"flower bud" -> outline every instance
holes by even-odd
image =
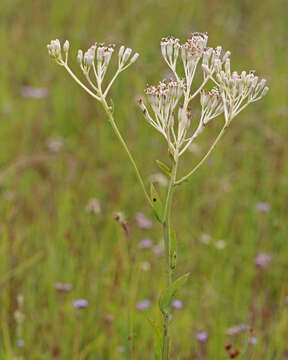
[[[118,56],[121,61],[125,48],[125,46],[122,45],[119,50]]]
[[[261,97],[263,97],[268,93],[269,89],[269,87],[268,86],[264,87],[264,88],[262,92]]]
[[[82,64],[83,58],[83,51],[82,50],[78,50],[77,61],[79,64]]]
[[[130,48],[126,48],[126,49],[123,56],[123,62],[126,63],[130,56],[132,52],[132,49]]]
[[[137,58],[138,60],[139,54],[140,53],[135,53],[132,57],[130,61],[132,63],[136,62]]]
[[[68,40],[67,39],[64,43],[63,48],[64,53],[68,53],[69,49],[69,47],[70,45]]]

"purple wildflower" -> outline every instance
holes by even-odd
[[[241,332],[246,332],[248,329],[249,328],[248,325],[244,324],[239,324],[241,325],[236,325],[228,329],[227,328],[226,334],[229,335],[235,335]]]
[[[152,240],[151,240],[147,238],[148,239],[144,239],[140,241],[138,245],[140,249],[148,249],[152,247],[153,245],[153,244]]]
[[[29,86],[23,86],[21,90],[21,95],[26,98],[30,98],[41,99],[47,97],[48,93],[48,89],[46,88],[37,88]]]
[[[136,309],[139,311],[143,311],[149,308],[151,303],[150,300],[146,299],[142,301],[141,301],[136,304]]]
[[[272,259],[271,255],[266,253],[261,253],[257,255],[254,260],[254,264],[259,267],[267,267],[270,263]]]
[[[159,243],[153,247],[153,251],[156,256],[162,256],[164,253],[164,246],[162,242]]]
[[[203,343],[207,341],[208,337],[208,333],[204,331],[199,333],[196,335],[196,338],[198,341]]]
[[[72,284],[66,283],[57,282],[55,285],[55,289],[60,292],[68,292],[72,290]]]
[[[138,211],[135,215],[135,219],[139,228],[147,230],[147,229],[151,229],[152,225],[152,221],[145,217],[145,215],[139,212]]]
[[[271,210],[271,207],[269,203],[265,202],[261,202],[256,205],[256,209],[259,213],[268,212]]]
[[[252,336],[251,338],[250,336],[249,342],[250,344],[255,345],[258,343],[258,339],[256,337]]]
[[[73,301],[73,305],[75,308],[80,309],[88,307],[88,301],[84,299],[78,299]]]
[[[285,299],[286,304],[288,304],[288,296],[286,296]]]
[[[17,347],[21,348],[25,347],[25,343],[23,339],[18,339],[17,342]]]
[[[179,300],[175,299],[172,303],[172,306],[176,309],[181,309],[183,306],[183,304],[181,300]]]

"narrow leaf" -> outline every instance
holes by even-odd
[[[157,165],[158,165],[163,172],[169,177],[171,176],[171,169],[164,163],[159,160],[156,160]]]
[[[160,223],[164,222],[163,221],[163,206],[160,198],[152,182],[151,184],[151,197],[153,205],[153,208],[156,216]]]
[[[159,328],[154,321],[148,318],[148,320],[150,324],[154,334],[154,338],[155,356],[155,360],[161,360],[162,344],[162,336]]]
[[[159,301],[159,305],[160,309],[163,314],[167,314],[172,301],[175,294],[183,285],[186,281],[189,275],[189,273],[187,273],[173,282],[160,297]]]
[[[177,244],[176,239],[176,235],[171,226],[170,229],[170,267],[173,271],[176,267],[177,253],[177,247],[176,249]]]

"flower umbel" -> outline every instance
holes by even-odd
[[[175,160],[182,155],[210,121],[224,113],[224,128],[228,127],[234,117],[238,115],[247,105],[260,99],[267,94],[268,88],[264,79],[260,80],[253,72],[247,73],[243,71],[240,76],[237,72],[230,72],[230,51],[223,52],[221,45],[214,49],[207,47],[208,35],[203,33],[193,33],[185,43],[181,45],[179,39],[172,37],[161,39],[161,53],[176,79],[174,80],[162,81],[156,86],[149,86],[145,91],[148,102],[153,111],[152,116],[143,99],[137,100],[146,120],[166,138],[169,150],[173,155]],[[200,93],[201,115],[195,128],[191,132],[191,126],[196,121],[190,121],[193,114],[189,106],[190,102]],[[203,72],[203,82],[195,92],[191,94],[191,89],[198,63],[202,60],[202,65],[199,70]],[[185,76],[182,80],[177,70],[177,62],[180,57]],[[210,91],[204,89],[209,80],[216,85]],[[181,51],[181,57],[178,56]]]
[[[62,46],[58,39],[52,41],[47,45],[48,51],[50,56],[55,59],[56,63],[64,67],[77,83],[96,99],[101,102],[101,98],[106,98],[107,95],[112,85],[121,72],[126,69],[137,60],[139,54],[137,53],[132,54],[132,49],[121,46],[118,53],[118,67],[112,78],[104,91],[102,88],[104,79],[110,63],[115,48],[115,44],[109,45],[95,43],[84,53],[80,48],[77,55],[77,61],[91,89],[90,89],[80,81],[72,71],[68,65],[68,59],[70,43],[67,39]]]

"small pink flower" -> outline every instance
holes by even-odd
[[[179,300],[175,299],[172,303],[172,306],[176,309],[181,309],[183,306],[183,304],[181,300]]]
[[[204,331],[199,333],[196,335],[196,338],[198,341],[203,343],[207,341],[208,337],[208,333]]]
[[[146,217],[145,216],[145,215],[140,212],[139,212],[135,214],[135,219],[139,228],[144,229],[144,230],[151,229],[152,225],[152,221]]]
[[[153,245],[153,244],[152,240],[147,238],[148,239],[144,239],[139,242],[138,247],[141,249],[148,249],[152,247]]]
[[[258,339],[256,337],[252,336],[251,338],[250,336],[249,342],[250,344],[255,345],[258,343]]]
[[[75,308],[80,309],[88,307],[88,301],[84,299],[78,299],[73,301],[73,305]]]
[[[236,325],[228,329],[227,328],[226,334],[229,335],[235,335],[241,332],[246,332],[248,329],[248,325],[244,324],[239,324],[241,325]]]
[[[149,308],[151,304],[150,300],[146,299],[142,301],[141,301],[136,304],[136,309],[139,311],[143,311]]]
[[[46,88],[37,88],[29,86],[23,86],[21,90],[21,95],[25,98],[31,98],[40,99],[44,98],[48,96],[48,89]]]
[[[68,292],[72,290],[72,285],[68,283],[64,283],[58,282],[55,284],[55,289],[60,292]]]
[[[268,212],[271,210],[271,207],[269,203],[265,202],[261,202],[256,205],[256,209],[259,213]]]
[[[270,254],[265,253],[261,253],[257,255],[254,260],[254,264],[259,267],[261,267],[263,268],[268,266],[271,262],[272,258]]]

